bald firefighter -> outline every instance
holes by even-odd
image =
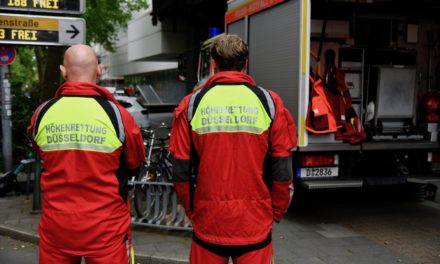
[[[43,170],[41,178],[42,204],[42,216],[39,224],[40,244],[39,263],[80,263],[84,256],[86,263],[128,263],[128,253],[131,245],[130,218],[127,184],[129,175],[134,175],[146,157],[140,131],[132,117],[115,99],[106,89],[95,84],[102,71],[94,52],[89,46],[79,44],[71,47],[65,53],[63,63],[60,67],[62,75],[66,82],[59,87],[54,98],[40,105],[34,113],[28,131],[32,135],[34,146],[43,161]]]

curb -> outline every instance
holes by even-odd
[[[136,254],[135,252],[135,263],[138,264],[188,264],[189,262],[185,260],[167,257],[154,256],[150,256],[141,254]]]
[[[18,240],[31,243],[38,245],[39,243],[39,236],[37,233],[26,231],[21,230],[14,227],[8,226],[0,223],[0,235],[9,237]],[[169,257],[149,255],[140,253],[141,254],[135,254],[135,263],[138,264],[188,264],[189,262],[185,260]]]
[[[39,236],[37,233],[20,230],[14,227],[9,226],[1,224],[0,225],[0,235],[7,236],[17,240],[23,241],[31,243],[38,245],[39,243]]]
[[[440,210],[440,203],[435,201],[433,201],[425,200],[424,202],[423,200],[423,205],[425,206],[439,210]]]

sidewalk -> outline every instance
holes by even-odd
[[[413,262],[381,245],[374,242],[341,226],[330,223],[321,223],[319,218],[314,222],[295,219],[291,211],[281,223],[274,226],[273,237],[277,264],[288,264],[292,263],[303,264],[329,264],[333,263],[342,264],[347,263],[366,264],[413,263]],[[133,241],[135,248],[136,262],[143,264],[173,264],[188,263],[188,256],[191,240],[191,232],[158,230],[142,227],[133,227]],[[30,213],[32,206],[32,199],[26,200],[24,195],[18,196],[11,195],[0,199],[0,235],[8,236],[17,239],[38,244],[38,223],[40,215]]]

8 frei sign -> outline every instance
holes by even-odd
[[[70,45],[84,43],[85,39],[85,21],[81,18],[59,17],[39,16],[7,14],[0,13],[0,43],[11,44],[51,45]]]

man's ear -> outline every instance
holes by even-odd
[[[102,64],[98,64],[97,69],[97,77],[96,77],[98,81],[101,77],[102,75]]]
[[[66,68],[62,65],[58,66],[60,67],[60,69],[62,76],[65,81],[67,81],[67,73]]]
[[[243,67],[242,72],[245,73],[246,73],[249,65],[248,63],[248,59],[246,59],[245,65]]]
[[[211,58],[210,61],[210,65],[211,69],[213,72],[215,74],[219,72],[220,72],[220,70],[217,64],[214,59]]]

